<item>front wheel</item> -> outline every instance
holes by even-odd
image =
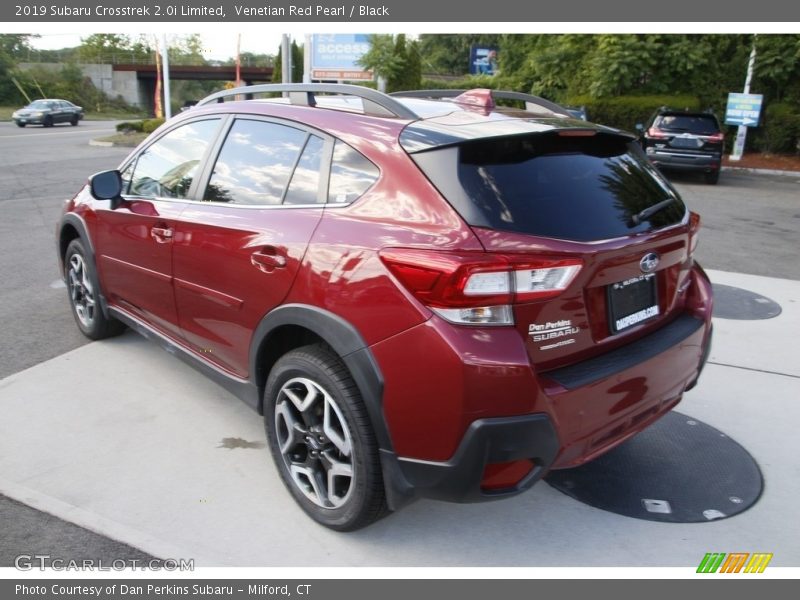
[[[73,116],[70,120],[70,124],[73,126],[77,126],[79,122],[79,118],[77,116]]]
[[[94,266],[88,256],[80,239],[73,239],[67,248],[65,256],[65,271],[67,287],[71,309],[77,325],[81,332],[90,339],[97,340],[117,335],[124,330],[124,326],[121,322],[105,316],[99,302],[99,284],[94,270]]]
[[[26,126],[26,123],[18,122],[16,123],[18,127],[23,128]]]
[[[54,123],[52,116],[49,115],[44,118],[43,123],[43,127],[51,127],[55,124]]]
[[[280,358],[271,371],[265,390],[264,407],[265,426],[272,455],[283,481],[295,500],[308,515],[321,524],[338,531],[350,531],[369,525],[387,513],[378,448],[366,411],[357,388],[342,360],[326,346],[312,345],[293,350]]]

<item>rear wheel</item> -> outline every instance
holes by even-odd
[[[93,340],[97,340],[117,335],[124,330],[124,325],[115,319],[106,317],[99,303],[99,285],[93,264],[90,260],[80,239],[76,239],[69,243],[65,256],[65,271],[67,288],[72,312],[78,327],[84,335]]]
[[[312,518],[323,525],[339,531],[354,530],[365,526],[384,516],[387,512],[377,444],[358,390],[347,369],[338,356],[325,346],[313,345],[291,351],[278,360],[271,372],[265,389],[264,404],[265,425],[272,455],[284,483],[300,507]]]
[[[714,171],[704,173],[705,182],[708,184],[714,185],[718,183],[720,173],[719,169]]]

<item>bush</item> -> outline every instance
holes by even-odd
[[[696,97],[690,96],[664,96],[626,96],[606,98],[594,98],[587,96],[570,97],[568,101],[568,105],[585,106],[590,121],[609,126],[632,131],[638,123],[645,124],[655,111],[662,106],[667,106],[678,109],[701,110],[700,100]]]
[[[144,121],[127,121],[116,124],[116,132],[126,133],[137,132],[143,132],[143,127]]]
[[[152,119],[147,119],[142,122],[142,127],[141,132],[149,134],[154,131],[166,121],[162,118],[154,118]]]
[[[134,121],[128,121],[122,122],[116,125],[116,131],[123,133],[130,133],[135,132],[149,134],[156,130],[161,125],[164,123],[165,119],[161,118],[152,118],[154,119],[149,119]]]
[[[762,122],[753,138],[753,147],[761,151],[775,153],[797,153],[800,149],[800,108],[793,104],[776,102],[767,105],[762,118]]]

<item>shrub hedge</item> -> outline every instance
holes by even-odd
[[[127,121],[116,124],[116,130],[123,133],[132,132],[146,133],[147,134],[151,133],[166,121],[162,118],[155,118],[153,119],[149,119],[133,121]]]

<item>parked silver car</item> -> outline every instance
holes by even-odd
[[[65,100],[59,99],[40,99],[34,101],[27,106],[14,112],[11,119],[20,127],[32,124],[41,125],[49,128],[57,123],[69,123],[73,126],[77,126],[80,120],[84,118],[83,108]]]

